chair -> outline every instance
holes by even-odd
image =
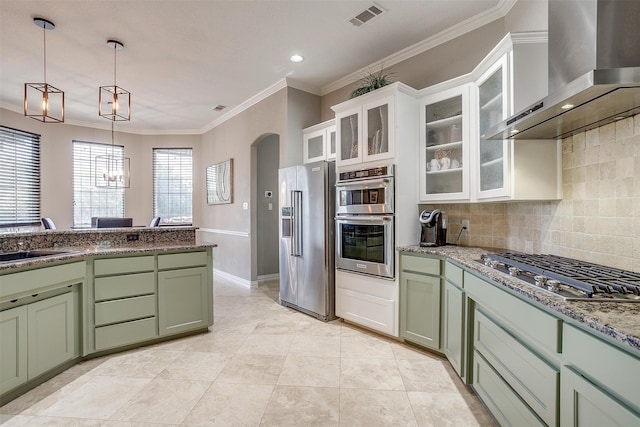
[[[162,217],[157,216],[152,219],[149,225],[149,227],[159,227],[160,222],[161,218]]]
[[[132,227],[132,218],[110,217],[98,217],[96,223],[96,228],[115,228]]]
[[[42,223],[45,229],[55,230],[56,228],[56,227],[54,223],[51,218],[47,217],[42,217],[44,218],[41,218]]]

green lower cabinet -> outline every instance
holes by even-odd
[[[28,305],[28,375],[30,379],[76,357],[76,339],[75,335],[77,321],[74,310],[74,300],[72,292],[64,294],[36,302]]]
[[[208,327],[209,321],[209,309],[208,272],[206,267],[199,267],[176,270],[162,271],[158,272],[158,313],[159,335],[164,336],[191,330]]]
[[[26,382],[28,378],[27,367],[27,343],[28,335],[27,320],[28,316],[27,311],[27,305],[0,312],[0,394],[4,393]]]
[[[443,318],[444,322],[443,351],[451,364],[460,377],[464,377],[466,374],[464,355],[465,349],[464,342],[465,327],[464,304],[464,292],[456,286],[445,281],[443,303]]]
[[[402,271],[400,275],[400,336],[406,340],[434,350],[441,350],[440,332],[441,328],[440,318],[441,314],[441,277],[424,275]]]
[[[597,386],[570,368],[565,366],[562,370],[561,399],[562,403],[561,412],[561,426],[586,427],[590,426],[597,427],[609,427],[618,426],[622,427],[635,426],[640,426],[640,414],[633,411],[603,391]]]

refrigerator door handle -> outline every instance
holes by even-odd
[[[293,228],[292,237],[292,256],[302,256],[302,229],[303,231],[302,223],[303,219],[302,210],[302,191],[292,191],[291,197],[292,203],[292,224]]]

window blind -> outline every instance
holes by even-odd
[[[0,132],[0,227],[36,226],[40,224],[40,135],[30,133],[1,126]]]
[[[192,224],[193,165],[191,148],[155,148],[153,152],[153,216],[161,216],[161,224]]]
[[[73,141],[73,227],[91,227],[91,217],[124,217],[124,188],[108,188],[95,186],[95,157],[107,155],[124,156],[124,146],[80,141]]]

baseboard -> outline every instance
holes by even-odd
[[[273,273],[275,274],[259,275],[257,278],[257,284],[263,283],[266,282],[279,280],[279,273]]]
[[[231,274],[214,268],[213,270],[214,276],[216,276],[232,281],[236,283],[247,287],[251,287],[253,283],[249,280]]]

